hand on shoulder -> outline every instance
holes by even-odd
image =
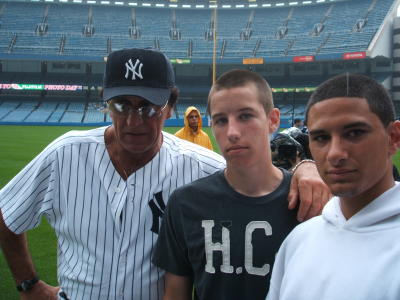
[[[297,217],[298,221],[304,221],[320,214],[324,206],[332,196],[332,195],[328,187],[323,181],[318,172],[314,162],[310,160],[306,160],[295,167],[292,179],[290,190],[288,197],[289,205],[289,209],[293,209],[297,207],[299,200],[300,202]]]

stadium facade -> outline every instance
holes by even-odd
[[[167,125],[178,126],[182,124],[183,112],[188,105],[196,105],[205,113],[207,94],[214,76],[233,68],[244,68],[260,72],[270,83],[274,92],[275,104],[282,109],[282,127],[288,127],[294,117],[303,117],[305,103],[313,89],[324,80],[334,75],[345,72],[363,73],[378,79],[391,91],[400,114],[400,21],[396,16],[400,0],[315,0],[283,1],[275,0],[227,1],[182,0],[165,1],[53,0],[32,1],[0,1],[0,124],[53,124],[96,125],[111,121],[109,117],[100,111],[102,104],[100,95],[105,58],[110,51],[130,47],[151,47],[159,49],[166,53],[173,63],[181,96],[174,118],[168,121]]]

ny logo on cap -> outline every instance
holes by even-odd
[[[144,79],[143,78],[141,71],[142,67],[143,67],[143,63],[141,63],[139,59],[136,59],[135,65],[133,65],[132,60],[133,59],[129,59],[129,61],[125,63],[126,69],[126,71],[125,78],[128,79],[129,73],[130,70],[132,73],[132,80],[136,80],[136,76],[140,78],[140,79]],[[138,72],[137,70],[138,68]]]

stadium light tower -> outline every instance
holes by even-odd
[[[217,1],[215,1],[214,12],[214,17],[213,36],[213,56],[212,75],[212,84],[213,82],[213,85],[216,80],[216,60],[217,42]]]

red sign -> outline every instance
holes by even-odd
[[[351,53],[344,53],[343,55],[343,59],[361,59],[366,58],[366,52],[353,52]]]
[[[293,59],[294,62],[311,62],[315,60],[314,56],[309,55],[307,56],[295,56]]]

